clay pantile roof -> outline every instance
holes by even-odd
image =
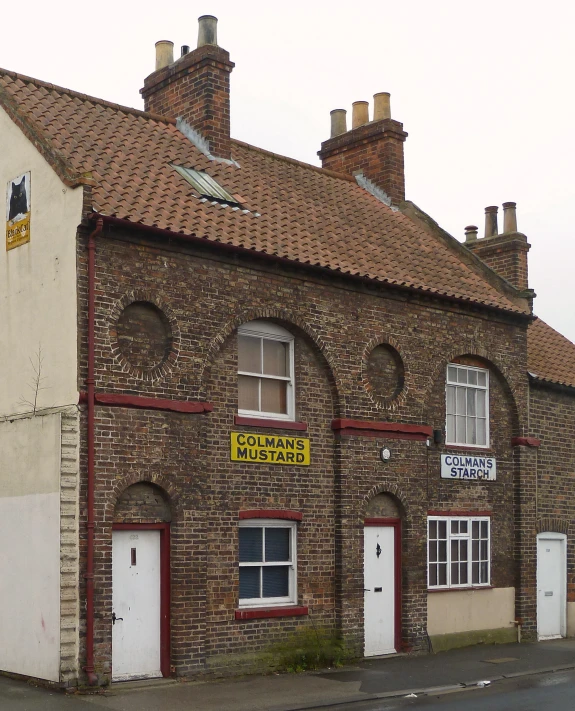
[[[259,149],[238,141],[232,141],[232,154],[237,166],[206,158],[177,128],[174,121],[110,103],[0,69],[0,103],[69,185],[93,181],[93,208],[97,213],[256,251],[394,285],[399,285],[518,313],[526,312],[483,278],[482,273],[460,259],[457,242],[452,249],[401,213],[383,204],[352,179]],[[171,167],[170,162],[210,173],[229,193],[244,196],[246,211],[199,199],[192,186]]]
[[[575,345],[539,318],[531,323],[528,329],[528,369],[531,375],[538,380],[553,383],[575,387]]]

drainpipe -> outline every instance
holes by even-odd
[[[98,678],[94,671],[94,477],[94,421],[95,399],[94,377],[95,355],[94,341],[95,319],[95,238],[103,231],[103,218],[98,218],[94,231],[89,235],[87,247],[88,252],[88,364],[86,384],[87,390],[88,419],[87,426],[87,563],[85,576],[86,584],[86,664],[84,668],[88,678],[88,685],[95,686],[98,682]]]

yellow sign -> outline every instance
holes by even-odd
[[[9,181],[7,187],[7,212],[6,235],[6,251],[10,250],[29,242],[30,240],[30,216],[31,212],[30,203],[30,171],[12,180]]]
[[[231,432],[231,460],[239,462],[309,466],[310,462],[310,441],[306,438],[277,436],[273,435],[253,434],[238,432]]]

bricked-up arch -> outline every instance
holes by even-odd
[[[404,404],[410,389],[411,371],[408,360],[399,342],[391,334],[382,334],[374,338],[366,345],[362,358],[362,381],[364,387],[374,404],[382,409],[394,411]],[[374,364],[374,356],[377,357],[378,349],[386,349],[388,356],[388,360],[395,362],[396,370],[396,382],[389,385],[389,393],[380,393],[372,375],[370,371]]]
[[[170,515],[169,521],[183,520],[183,513],[179,493],[171,482],[161,474],[132,472],[133,473],[116,482],[112,488],[105,509],[105,520],[115,523],[128,522],[168,522],[164,520],[153,520],[149,518],[136,519],[136,507],[134,503],[147,496],[154,497],[160,497],[161,501],[157,505],[157,512],[163,511],[163,515]],[[133,517],[125,521],[119,520],[118,515],[127,514]],[[132,489],[135,494],[134,498],[125,493]],[[143,487],[138,490],[133,490],[132,487]],[[154,508],[149,508],[150,514]]]
[[[569,535],[570,521],[565,519],[550,517],[546,517],[537,519],[537,533],[551,532],[556,533],[561,533],[567,535]]]
[[[425,421],[435,427],[445,428],[445,417],[439,422],[432,416],[440,411],[445,416],[445,385],[447,373],[447,366],[451,363],[457,362],[463,364],[478,365],[489,370],[491,374],[495,375],[504,393],[512,425],[512,436],[518,436],[521,430],[520,425],[519,403],[521,399],[515,383],[516,378],[510,373],[506,367],[484,349],[479,347],[469,347],[464,351],[453,352],[448,358],[439,362],[430,377],[429,386],[425,395]],[[442,408],[438,407],[441,400]]]
[[[411,520],[408,508],[406,505],[407,498],[401,488],[396,483],[383,483],[375,486],[367,493],[362,502],[360,514],[362,524],[365,518],[374,517],[380,517],[370,511],[373,505],[374,500],[379,496],[386,496],[392,499],[397,507],[401,519],[406,523],[411,523]]]
[[[341,416],[343,404],[342,381],[337,372],[329,346],[320,335],[315,332],[307,323],[296,314],[279,309],[271,308],[249,310],[229,321],[221,331],[213,339],[207,351],[203,366],[200,387],[200,399],[205,400],[209,398],[208,388],[211,377],[212,364],[227,340],[242,324],[257,320],[266,320],[274,322],[290,331],[295,336],[305,337],[314,347],[315,351],[322,361],[327,373],[333,402],[334,416]]]
[[[131,485],[125,489],[116,503],[114,514],[114,523],[170,523],[172,518],[170,503],[164,491],[159,487],[148,482],[140,482]]]
[[[114,369],[129,373],[138,379],[154,382],[162,379],[171,373],[178,360],[181,346],[181,331],[177,320],[169,304],[159,295],[153,291],[143,290],[133,290],[126,293],[111,306],[108,316],[109,327],[107,332],[108,342],[114,365]],[[147,304],[151,307],[157,309],[165,320],[170,333],[170,348],[164,359],[156,366],[148,369],[135,366],[125,356],[118,337],[118,324],[125,310],[135,304]]]

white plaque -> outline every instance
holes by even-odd
[[[458,454],[441,454],[441,478],[475,481],[496,481],[496,459],[492,457],[486,457],[474,455]]]

